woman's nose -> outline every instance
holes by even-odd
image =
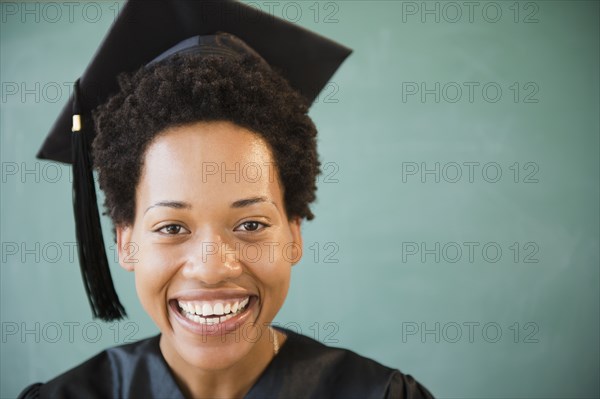
[[[238,277],[242,271],[242,266],[238,256],[239,251],[236,250],[235,246],[230,245],[220,236],[212,236],[215,238],[199,240],[190,250],[190,253],[183,268],[183,273],[184,277],[199,280],[208,285],[214,285]]]

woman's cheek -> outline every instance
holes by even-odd
[[[146,245],[139,251],[144,254],[143,259],[138,266],[144,274],[154,275],[158,277],[164,274],[172,273],[174,268],[176,268],[180,258],[182,257],[182,252],[180,247],[176,246],[151,243]]]
[[[139,259],[135,267],[135,275],[136,289],[141,302],[146,311],[152,314],[150,307],[157,300],[161,301],[161,307],[167,295],[163,291],[169,282],[177,272],[180,262],[181,254],[177,251],[171,248],[164,247],[157,249],[152,246],[145,246],[141,252],[145,255]]]
[[[285,252],[290,252],[290,245],[281,241],[275,242],[263,243],[255,250],[251,253],[257,257],[252,259],[246,260],[245,264],[250,265],[254,273],[262,281],[268,285],[276,282],[276,287],[285,288],[281,283],[288,280],[291,273],[291,264]],[[258,254],[258,256],[253,254]]]

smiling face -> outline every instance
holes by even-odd
[[[175,371],[191,366],[206,370],[226,369],[240,362],[249,364],[272,349],[271,338],[264,327],[271,322],[283,304],[289,288],[291,267],[301,257],[300,219],[287,220],[283,198],[283,193],[269,147],[259,136],[248,130],[228,122],[202,122],[169,129],[157,136],[147,149],[136,193],[135,219],[132,226],[117,226],[117,241],[121,266],[135,272],[136,289],[142,305],[161,331],[161,349],[167,361]]]

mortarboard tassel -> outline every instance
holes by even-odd
[[[79,261],[85,288],[93,313],[94,317],[109,321],[123,318],[126,314],[115,290],[110,272],[103,239],[92,168],[89,152],[90,148],[89,135],[85,128],[86,122],[82,117],[81,101],[79,90],[79,80],[76,80],[74,87],[72,141],[73,183],[73,200]]]

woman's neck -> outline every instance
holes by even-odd
[[[161,351],[185,397],[190,398],[243,398],[255,384],[274,357],[274,338],[273,334],[277,334],[277,340],[280,347],[285,343],[286,336],[274,329],[271,334],[264,334],[261,338],[245,356],[228,368],[216,370],[203,369],[190,365],[171,348],[165,347],[162,337],[160,344]]]

